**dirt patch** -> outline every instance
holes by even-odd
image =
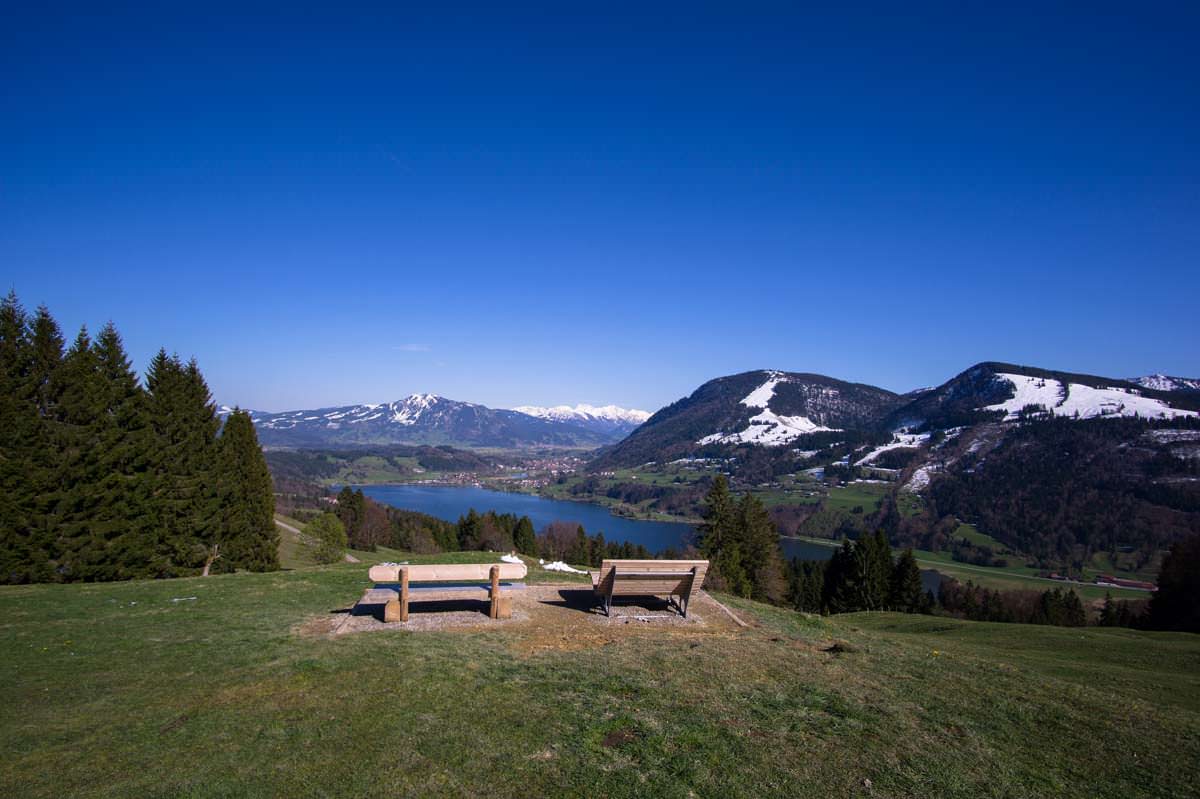
[[[573,651],[604,646],[635,635],[689,637],[734,634],[740,629],[718,604],[701,591],[694,596],[686,619],[666,600],[648,598],[626,599],[613,606],[609,617],[595,604],[591,590],[572,583],[532,585],[512,592],[514,610],[510,619],[489,620],[487,601],[411,602],[408,622],[384,623],[382,594],[370,591],[355,605],[306,620],[294,629],[301,636],[330,637],[366,632],[460,632],[464,633],[504,630],[512,632],[511,645],[515,654],[529,655],[544,651]]]

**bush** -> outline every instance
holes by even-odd
[[[347,536],[341,520],[333,513],[327,512],[317,517],[305,527],[305,534],[317,541],[317,549],[314,556],[318,563],[332,563],[340,561],[343,557],[348,544]]]

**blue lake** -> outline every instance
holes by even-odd
[[[529,517],[536,531],[556,521],[581,524],[590,536],[602,532],[606,540],[644,545],[649,551],[658,552],[669,547],[681,548],[693,540],[695,531],[690,524],[637,520],[613,515],[604,507],[592,504],[553,499],[527,494],[502,492],[470,486],[390,485],[362,485],[357,487],[374,500],[398,508],[417,511],[454,523],[472,508],[481,513],[489,510]]]
[[[556,521],[581,524],[590,536],[602,531],[607,541],[639,543],[655,554],[671,546],[678,549],[694,541],[695,529],[689,524],[631,519],[613,515],[604,506],[548,498],[529,494],[501,492],[473,486],[369,485],[356,486],[374,500],[398,508],[421,512],[453,523],[472,508],[481,513],[489,510],[529,517],[537,531]],[[832,557],[835,548],[792,538],[780,538],[781,549],[785,559],[826,560]],[[924,570],[922,574],[924,588],[936,592],[941,577],[934,570]]]

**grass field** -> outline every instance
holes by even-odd
[[[1200,636],[981,624],[890,614],[864,614],[820,619],[726,598],[754,627],[715,634],[614,627],[604,638],[584,638],[576,628],[411,633],[398,630],[330,638],[305,635],[305,625],[348,606],[366,585],[364,564],[342,564],[279,573],[94,585],[0,587],[0,795],[17,797],[402,796],[1006,796],[1194,796],[1200,752]]]

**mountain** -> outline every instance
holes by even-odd
[[[1173,418],[1193,415],[1200,406],[1200,396],[1193,398],[1123,380],[995,362],[984,362],[971,367],[935,389],[921,392],[891,413],[883,423],[886,429],[926,427],[936,429],[945,429],[988,421],[1010,421],[1031,413],[1082,419],[1138,416],[1144,418]]]
[[[579,420],[540,418],[516,411],[490,408],[472,403],[457,401],[431,394],[416,394],[391,403],[353,405],[277,413],[251,412],[261,443],[268,447],[313,448],[375,446],[392,444],[508,448],[531,447],[596,447],[611,443],[622,435],[620,431],[606,432]]]
[[[807,435],[871,427],[898,403],[898,394],[872,386],[847,382],[820,375],[766,370],[759,370],[710,380],[692,394],[655,413],[625,440],[603,452],[592,465],[596,469],[637,465],[650,461],[662,461],[749,446],[783,449]]]
[[[598,407],[585,404],[580,404],[574,407],[563,405],[551,407],[519,406],[512,410],[544,420],[579,424],[611,438],[617,440],[627,435],[643,423],[652,415],[648,412],[634,409],[626,409],[613,405]]]
[[[1161,391],[1174,392],[1200,392],[1200,379],[1176,377],[1159,374],[1152,374],[1147,376],[1131,378],[1127,381],[1145,388]]]
[[[1045,567],[1079,571],[1095,557],[1135,569],[1150,568],[1168,544],[1200,529],[1200,393],[1160,382],[1138,382],[996,362],[973,365],[941,385],[902,394],[813,374],[757,371],[715,379],[655,414],[623,441],[600,451],[588,467],[595,481],[603,471],[688,458],[716,459],[738,488],[767,487],[785,496],[813,479],[826,481],[826,490],[860,480],[871,480],[880,503],[847,511],[802,488],[795,502],[778,502],[770,508],[777,525],[787,533],[837,537],[884,529],[895,543],[938,551],[953,550],[955,558],[986,566],[997,556],[989,546],[966,543],[956,532],[966,519],[996,544]],[[603,485],[607,496],[651,497],[642,481]],[[655,487],[664,497],[654,508],[662,510],[684,490]]]

